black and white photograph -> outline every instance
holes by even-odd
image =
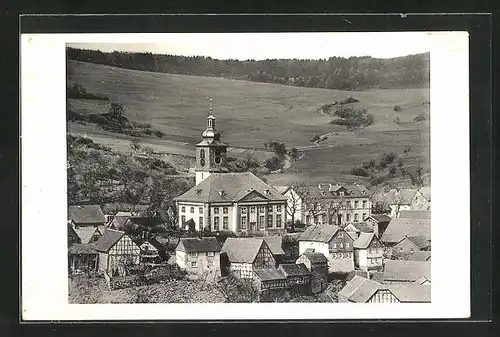
[[[272,302],[299,302],[410,303],[431,301],[431,176],[429,151],[430,115],[430,57],[425,45],[399,44],[396,49],[378,47],[376,33],[356,37],[345,48],[345,34],[303,35],[293,37],[300,49],[285,50],[274,42],[279,34],[265,34],[257,39],[232,35],[185,36],[165,44],[69,44],[67,48],[68,248],[69,303]]]
[[[454,201],[431,207],[431,196],[443,197],[446,181],[431,176],[443,174],[443,167],[435,169],[434,154],[454,156],[454,149],[444,150],[433,129],[443,126],[443,100],[438,92],[439,74],[433,67],[447,61],[437,57],[439,51],[467,52],[467,36],[424,32],[312,32],[306,33],[172,33],[138,38],[116,33],[104,39],[100,34],[74,34],[61,40],[56,61],[65,80],[57,85],[59,93],[57,133],[61,137],[65,125],[65,140],[58,145],[57,177],[64,185],[65,212],[53,227],[63,251],[54,262],[63,273],[58,279],[59,299],[72,307],[81,304],[182,304],[196,305],[221,304],[217,308],[239,304],[286,306],[288,311],[301,304],[330,304],[335,315],[356,311],[360,316],[386,308],[391,316],[419,306],[444,305],[439,296],[451,271],[440,266],[461,263],[452,252],[461,248],[442,234],[451,224],[444,214]],[[468,117],[457,110],[457,131]],[[423,306],[417,317],[431,314]],[[432,246],[438,266],[432,264]]]

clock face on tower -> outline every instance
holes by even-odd
[[[215,151],[214,163],[217,165],[220,165],[222,163],[221,150],[218,148],[216,148]]]
[[[201,166],[205,166],[205,161],[202,157],[200,160],[200,164]]]

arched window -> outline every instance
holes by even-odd
[[[205,151],[206,150],[202,149],[200,151],[200,158],[205,158]]]

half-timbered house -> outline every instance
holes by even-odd
[[[374,281],[356,275],[353,279],[347,282],[347,283],[338,294],[338,301],[341,302],[364,303],[400,303],[399,299],[384,285]]]
[[[354,248],[354,262],[356,267],[362,270],[381,270],[383,267],[384,251],[384,247],[383,245],[374,233],[361,233],[359,237],[355,240],[353,244]]]
[[[111,229],[106,229],[103,234],[95,244],[95,248],[99,253],[99,270],[106,272],[110,276],[123,276],[127,274],[127,266],[140,264],[140,248],[125,232]]]
[[[328,283],[328,260],[323,253],[315,252],[312,249],[308,250],[298,257],[295,263],[298,264],[304,264],[311,273],[311,292],[317,293],[323,290],[327,287]]]
[[[253,279],[257,289],[260,293],[265,291],[274,290],[285,289],[287,286],[287,280],[286,276],[281,273],[280,271],[274,268],[269,268],[265,269],[255,269],[253,273],[254,274]]]
[[[225,272],[240,278],[254,278],[254,271],[262,269],[276,269],[276,261],[272,253],[265,240],[261,238],[230,238],[232,237],[226,239],[221,250],[221,260],[222,268]]]
[[[179,267],[191,274],[200,276],[206,274],[212,276],[220,276],[220,252],[221,248],[216,237],[192,237],[190,238],[181,238],[176,248],[176,262]]]
[[[70,274],[87,273],[92,273],[98,270],[98,257],[99,255],[95,248],[93,244],[89,244],[73,243],[68,249],[68,269]]]
[[[431,263],[426,261],[390,260],[386,259],[384,262],[384,273],[383,275],[385,284],[403,284],[416,283],[423,284],[427,282],[430,284],[431,280]]]
[[[304,263],[295,264],[294,262],[290,264],[280,264],[278,269],[286,278],[286,284],[287,288],[300,288],[306,290],[310,290],[311,273],[305,265]]]
[[[303,254],[308,249],[315,249],[313,251],[323,253],[328,258],[329,264],[329,272],[335,272],[346,273],[354,270],[354,259],[353,238],[346,233],[342,228],[332,225],[314,225],[308,227],[304,233],[299,237],[299,255]]]

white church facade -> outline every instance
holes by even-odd
[[[215,119],[211,110],[207,118],[207,127],[202,133],[202,141],[196,145],[196,185],[185,193],[175,199],[179,217],[178,221],[179,227],[184,228],[191,224],[197,230],[205,229],[215,232],[219,231],[246,232],[263,232],[269,234],[285,232],[287,198],[269,185],[250,172],[233,173],[228,171],[225,165],[227,156],[227,144],[220,141],[220,134],[215,127]]]

